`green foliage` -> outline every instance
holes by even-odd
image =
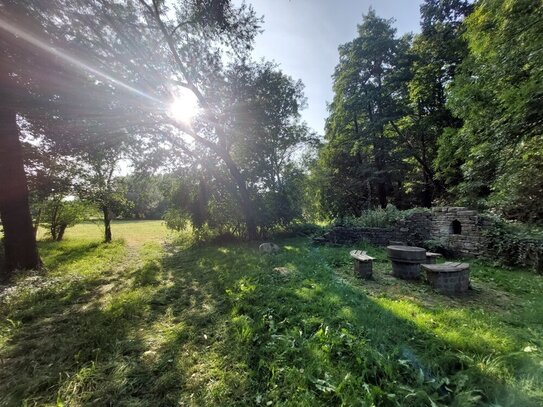
[[[450,249],[449,245],[445,239],[431,239],[423,242],[422,247],[426,248],[429,252],[439,253],[445,256],[445,258],[453,258],[457,256],[457,253],[453,250]]]
[[[543,206],[540,201],[543,197],[543,135],[527,140],[516,147],[516,151],[502,166],[502,171],[495,179],[493,192],[488,201],[489,206],[495,208],[506,218],[518,220],[529,223],[537,223],[543,226]]]
[[[358,38],[340,47],[340,62],[334,74],[334,97],[326,127],[326,143],[322,147],[312,173],[312,182],[317,185],[322,215],[329,217],[360,216],[361,212],[378,204],[384,208],[388,202],[402,208],[417,206],[431,207],[433,199],[444,195],[441,171],[433,166],[437,153],[436,143],[449,128],[459,128],[462,123],[446,106],[446,88],[453,78],[458,66],[468,52],[466,42],[461,36],[463,32],[462,19],[472,8],[467,2],[459,0],[443,2],[428,0],[421,5],[422,33],[412,38],[408,36],[396,38],[392,22],[379,18],[371,9],[359,27]]]
[[[230,182],[231,168],[225,168],[211,155],[201,159],[194,159],[192,166],[180,166],[173,174],[173,185],[168,186],[166,195],[169,201],[168,219],[178,223],[179,219],[188,219],[196,230],[207,228],[210,232],[235,234],[241,236],[248,234],[246,224],[248,211],[261,235],[282,227],[302,218],[304,180],[305,176],[302,166],[292,156],[305,143],[312,139],[312,135],[300,118],[300,112],[305,104],[302,83],[287,76],[271,63],[255,63],[243,62],[229,67],[226,73],[228,79],[214,89],[214,99],[221,110],[221,119],[224,123],[229,153],[242,173],[243,184],[247,189],[247,199],[240,197],[240,186]]]
[[[469,56],[463,63],[451,87],[449,105],[453,112],[465,122],[463,128],[454,134],[450,143],[462,147],[458,155],[464,164],[460,167],[463,179],[458,186],[457,196],[469,202],[493,207],[510,218],[533,221],[541,219],[540,207],[532,203],[542,200],[542,173],[538,168],[541,158],[542,115],[540,107],[543,102],[541,89],[543,82],[541,45],[543,9],[538,0],[491,0],[477,3],[474,12],[466,21],[466,37],[470,51]],[[445,140],[439,148],[450,149]],[[443,157],[450,154],[445,152],[439,152]]]
[[[40,206],[41,210],[41,224],[47,228],[50,235],[53,240],[58,241],[62,240],[66,229],[88,219],[92,215],[96,215],[96,209],[89,206],[89,204],[79,200],[66,200],[60,197],[54,197],[47,200]]]
[[[482,229],[488,246],[488,252],[493,254],[498,261],[510,266],[518,266],[529,267],[539,274],[543,274],[543,232],[533,230],[506,222],[498,218],[490,218],[491,226]]]
[[[408,84],[410,109],[398,124],[400,131],[399,136],[418,166],[412,169],[410,174],[406,174],[406,189],[412,189],[418,195],[421,203],[425,206],[430,206],[433,199],[441,197],[447,192],[443,190],[443,168],[435,164],[438,140],[446,139],[446,134],[452,130],[461,127],[462,121],[455,117],[446,105],[447,97],[447,87],[453,79],[459,65],[468,53],[467,43],[462,36],[465,29],[462,23],[466,15],[470,13],[472,7],[466,0],[451,0],[447,1],[425,0],[421,6],[421,33],[415,36],[410,50],[413,60],[411,68],[412,76]]]
[[[179,231],[186,229],[189,224],[189,216],[178,209],[167,209],[163,217],[167,227],[174,230]]]
[[[402,102],[407,95],[405,75],[408,70],[408,59],[406,55],[409,45],[410,37],[397,38],[391,21],[379,18],[371,8],[358,27],[358,37],[339,47],[340,61],[334,72],[334,99],[329,108],[330,115],[326,123],[326,142],[320,150],[315,177],[320,187],[319,196],[323,215],[330,217],[349,215],[359,216],[362,210],[378,204],[385,208],[390,196],[394,195],[395,186],[404,167],[402,160],[404,151],[395,150],[393,133],[387,126],[402,116],[404,107]]]
[[[128,175],[124,181],[126,185],[126,201],[130,203],[122,214],[124,218],[143,219],[160,219],[164,216],[164,212],[166,207],[165,197],[162,190],[165,176],[160,175],[156,175],[145,173]]]
[[[397,221],[407,218],[416,213],[426,213],[430,210],[426,208],[414,208],[407,210],[399,210],[393,205],[390,204],[384,209],[379,208],[365,211],[358,217],[346,217],[338,220],[335,222],[345,226],[360,227],[365,227],[386,228],[394,226]]]

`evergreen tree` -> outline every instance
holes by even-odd
[[[326,124],[326,143],[321,152],[319,162],[324,168],[321,173],[324,184],[321,193],[329,215],[358,214],[365,208],[372,206],[375,202],[384,208],[398,190],[404,165],[402,161],[403,151],[395,151],[394,135],[389,126],[405,114],[406,82],[404,78],[409,37],[397,38],[391,21],[379,18],[371,8],[358,29],[358,38],[339,47],[340,61],[334,73],[334,99],[329,108],[330,114]]]

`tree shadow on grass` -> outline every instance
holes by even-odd
[[[487,359],[461,348],[385,308],[356,288],[337,279],[317,249],[297,248],[276,256],[262,257],[253,249],[238,245],[233,246],[194,248],[173,254],[162,261],[161,274],[168,282],[155,292],[153,319],[170,327],[166,338],[156,350],[156,366],[167,367],[163,375],[174,378],[178,370],[186,373],[183,385],[173,382],[165,390],[178,396],[179,402],[195,405],[251,405],[270,401],[295,405],[376,403],[382,405],[431,405],[430,399],[447,404],[455,402],[461,405],[499,401],[504,405],[538,405],[537,401],[505,383],[501,378],[506,360],[493,360],[491,350]],[[483,363],[496,363],[496,376],[478,367]],[[272,272],[275,266],[284,266],[286,275]]]
[[[70,242],[67,245],[65,242],[45,241],[41,241],[39,244],[40,251],[47,261],[45,265],[47,268],[54,269],[58,268],[60,265],[65,266],[83,259],[90,257],[94,253],[102,249],[104,245],[104,243],[93,241],[82,241]]]
[[[47,257],[51,264],[63,267],[76,262],[88,263],[95,271],[73,278],[63,275],[47,280],[52,283],[42,288],[23,288],[10,298],[0,299],[0,405],[51,405],[58,401],[68,405],[116,405],[118,400],[137,406],[141,397],[140,391],[147,395],[147,362],[142,356],[146,348],[141,338],[140,331],[148,313],[147,298],[144,291],[127,292],[120,290],[112,294],[108,288],[116,287],[107,276],[111,274],[110,256],[121,253],[122,246],[104,248],[102,244],[77,242],[64,248],[52,243]]]
[[[430,405],[430,397],[444,404],[468,405],[481,395],[480,405],[500,401],[502,405],[538,405],[537,401],[508,386],[500,377],[503,368],[497,365],[495,375],[481,369],[482,356],[461,349],[397,314],[347,281],[339,279],[321,251],[295,240],[287,242],[288,249],[277,255],[261,256],[252,244],[214,245],[177,250],[173,247],[162,257],[148,259],[142,266],[126,274],[111,291],[89,290],[88,282],[75,281],[49,292],[23,298],[6,313],[13,322],[2,323],[2,329],[14,329],[0,355],[0,399],[8,405],[27,400],[29,404],[53,403],[57,398],[66,404],[167,406],[174,405],[265,405],[269,402],[290,405],[361,405],[372,402],[378,405]],[[283,273],[271,271],[276,267],[283,267]]]

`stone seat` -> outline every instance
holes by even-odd
[[[354,271],[357,276],[361,278],[368,279],[372,279],[372,263],[374,259],[373,257],[367,255],[366,251],[354,250],[350,252],[350,256],[354,259]]]
[[[424,264],[436,264],[438,258],[442,257],[442,254],[438,253],[430,252],[426,252],[426,263]]]
[[[424,264],[420,266],[426,273],[427,279],[430,285],[439,292],[446,294],[456,294],[468,291],[470,285],[469,274],[469,264],[465,263],[447,262],[440,264]]]

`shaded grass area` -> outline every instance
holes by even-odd
[[[543,403],[542,307],[539,296],[543,289],[543,278],[526,272],[489,267],[475,262],[472,266],[473,291],[463,297],[451,298],[437,294],[423,284],[399,281],[389,276],[390,269],[382,249],[366,247],[377,259],[374,265],[375,281],[360,281],[352,276],[349,247],[311,247],[305,239],[282,240],[283,252],[270,256],[259,256],[256,244],[191,246],[187,240],[162,246],[158,240],[131,246],[119,241],[109,246],[76,239],[59,244],[43,242],[42,253],[50,270],[48,277],[55,283],[40,290],[24,290],[5,300],[0,311],[0,405],[114,405],[118,406],[229,405],[366,405],[401,406],[468,405],[537,406]]]

